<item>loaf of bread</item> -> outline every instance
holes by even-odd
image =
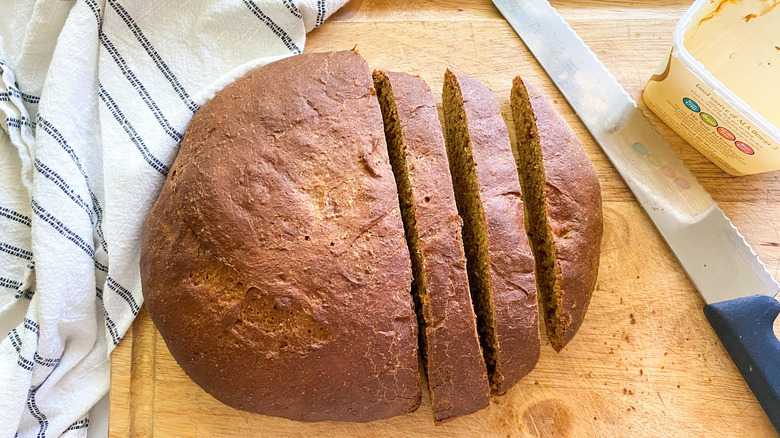
[[[603,231],[600,186],[594,169],[577,137],[549,101],[518,77],[514,79],[510,98],[517,140],[516,155],[523,185],[523,192],[528,214],[530,236],[535,255],[538,289],[548,336],[555,350],[560,351],[574,336],[583,322],[595,286],[599,266],[600,246]]]
[[[513,148],[496,100],[488,88],[468,76],[447,70],[443,88],[444,136],[431,90],[420,78],[402,73],[370,72],[367,62],[354,51],[298,55],[258,68],[223,89],[193,116],[166,182],[144,225],[141,258],[142,289],[149,313],[171,353],[191,379],[220,401],[242,410],[303,421],[371,421],[415,411],[421,402],[419,356],[426,372],[436,423],[485,408],[493,394],[503,394],[535,367],[540,351],[538,305],[542,305],[549,339],[556,350],[563,349],[581,326],[596,282],[603,225],[599,182],[580,142],[552,105],[517,77],[512,85],[511,106],[518,142]]]
[[[487,406],[490,398],[490,388],[476,330],[476,322],[469,290],[464,251],[461,236],[462,221],[457,211],[443,138],[436,105],[430,89],[421,78],[404,73],[374,71],[374,80],[383,114],[390,159],[396,179],[411,257],[414,280],[413,290],[420,329],[420,352],[425,364],[435,420],[440,421],[471,413]]]
[[[151,316],[176,361],[195,382],[219,400],[238,409],[304,421],[338,420],[364,422],[414,411],[420,403],[416,321],[410,287],[412,276],[396,187],[386,148],[381,114],[368,64],[357,54],[349,51],[299,55],[260,68],[227,86],[197,112],[188,127],[177,158],[144,227],[141,266],[144,298]]]
[[[538,312],[534,271],[534,261],[524,227],[524,216],[520,185],[506,126],[494,97],[488,88],[468,76],[446,70],[443,94],[446,144],[458,209],[464,221],[463,238],[468,262],[469,282],[477,316],[481,341],[493,392],[502,394],[533,369],[539,357],[540,347]]]

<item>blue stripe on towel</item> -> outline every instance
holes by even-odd
[[[0,216],[3,216],[7,218],[15,221],[27,226],[27,227],[31,227],[31,219],[28,217],[19,213],[4,207],[0,206]]]
[[[318,0],[317,6],[318,10],[317,19],[316,17],[315,27],[318,27],[322,25],[324,21],[326,10],[325,0]]]
[[[302,53],[301,49],[295,44],[288,34],[269,17],[263,13],[253,0],[243,0],[244,3],[250,11],[274,33],[278,36],[290,51],[296,54]]]
[[[39,409],[36,404],[36,394],[39,387],[35,387],[30,390],[27,401],[27,406],[32,415],[40,423],[40,428],[36,438],[46,438],[46,431],[48,427],[48,419]]]
[[[118,345],[121,339],[118,334],[118,331],[116,325],[109,316],[104,303],[103,298],[103,290],[96,287],[96,295],[100,301],[103,312],[104,313],[105,323],[107,329],[112,338],[112,341],[115,346]]]
[[[111,290],[115,292],[127,302],[130,307],[133,314],[137,315],[141,307],[135,302],[131,292],[122,286],[109,276],[108,276],[106,280],[108,286]]]
[[[92,202],[92,207],[96,215],[96,227],[101,230],[98,234],[102,233],[102,217],[103,211],[97,197],[91,189],[89,178],[74,150],[70,147],[64,137],[56,127],[50,122],[39,115],[38,118],[38,125],[57,142],[70,157],[85,180],[85,185]],[[107,245],[104,238],[102,244],[108,253]]]
[[[0,251],[5,252],[9,254],[29,261],[32,260],[33,254],[32,252],[17,247],[0,241]]]
[[[64,237],[69,240],[81,249],[94,260],[94,264],[96,268],[104,272],[108,272],[108,268],[96,260],[94,249],[80,236],[74,232],[58,219],[49,213],[46,209],[39,205],[35,199],[31,199],[31,205],[34,213],[62,235]]]
[[[283,0],[283,2],[292,15],[299,19],[302,18],[301,12],[295,4],[293,0]]]
[[[143,84],[137,78],[124,59],[105,33],[102,30],[102,21],[100,15],[100,9],[95,0],[86,0],[97,20],[99,36],[102,45],[111,56],[125,77],[136,90],[146,105],[151,111],[165,132],[178,143],[182,140],[182,134],[175,130],[170,124],[158,106],[151,97]]]
[[[70,426],[66,429],[66,431],[70,431],[75,430],[86,428],[89,426],[89,419],[87,418],[82,420],[75,422]]]
[[[94,220],[92,216],[93,210],[81,196],[77,194],[65,180],[57,172],[53,171],[50,167],[43,163],[40,159],[36,158],[34,162],[34,166],[36,170],[56,185],[72,200],[83,210],[85,211],[92,225],[95,229],[100,239],[101,246],[106,253],[108,253],[107,243],[103,233],[101,223]],[[98,216],[96,210],[94,215]]]
[[[108,0],[108,3],[124,21],[151,58],[155,64],[171,85],[180,98],[193,113],[199,109],[199,106],[192,100],[187,92],[178,80],[175,75],[160,56],[130,15],[118,1],[114,0]]]
[[[169,171],[169,167],[151,153],[148,148],[130,123],[125,117],[114,100],[102,86],[102,84],[99,84],[99,96],[116,120],[125,131],[149,165],[166,177]]]

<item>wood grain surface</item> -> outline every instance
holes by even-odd
[[[702,314],[703,301],[629,190],[538,64],[489,1],[354,0],[308,37],[306,51],[344,50],[355,46],[373,67],[419,74],[440,95],[444,69],[449,66],[482,80],[494,91],[506,116],[510,116],[508,101],[512,78],[519,73],[546,92],[583,141],[601,180],[604,203],[605,230],[598,284],[585,322],[575,340],[557,355],[545,339],[538,367],[504,396],[494,398],[487,410],[434,427],[428,398],[416,413],[366,424],[332,423],[302,423],[241,412],[221,404],[195,385],[174,361],[144,310],[113,354],[110,413],[110,437],[181,437],[375,437],[496,437],[638,437],[683,436],[768,437],[778,436]],[[632,96],[749,241],[777,279],[780,260],[780,172],[744,177],[730,177],[704,158],[655,117],[640,100],[643,86],[667,53],[675,23],[690,4],[689,0],[634,1],[602,0],[558,0],[552,2]]]

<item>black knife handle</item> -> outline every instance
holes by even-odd
[[[777,431],[780,433],[780,343],[774,333],[773,324],[780,311],[780,302],[771,297],[763,295],[756,295],[708,305],[704,307],[705,315]]]

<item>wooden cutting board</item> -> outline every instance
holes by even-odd
[[[355,46],[373,67],[420,74],[439,95],[445,68],[450,66],[484,81],[494,92],[507,116],[511,78],[522,74],[543,89],[579,135],[599,174],[604,202],[605,230],[598,284],[585,323],[574,341],[557,355],[545,339],[540,360],[535,370],[504,396],[494,398],[487,410],[434,427],[428,398],[416,413],[367,424],[329,423],[309,424],[241,412],[221,404],[195,385],[174,361],[144,309],[113,354],[111,379],[110,436],[178,437],[309,436],[348,437],[398,436],[411,437],[468,437],[703,436],[760,437],[777,435],[702,314],[703,301],[634,198],[576,116],[513,31],[489,1],[369,0],[352,2],[309,36],[305,51],[343,50]],[[691,0],[557,0],[554,5],[642,107],[640,91],[668,51],[674,26]],[[739,178],[728,176],[700,155],[646,110],[654,123],[746,237],[777,279],[780,256],[780,172]]]

